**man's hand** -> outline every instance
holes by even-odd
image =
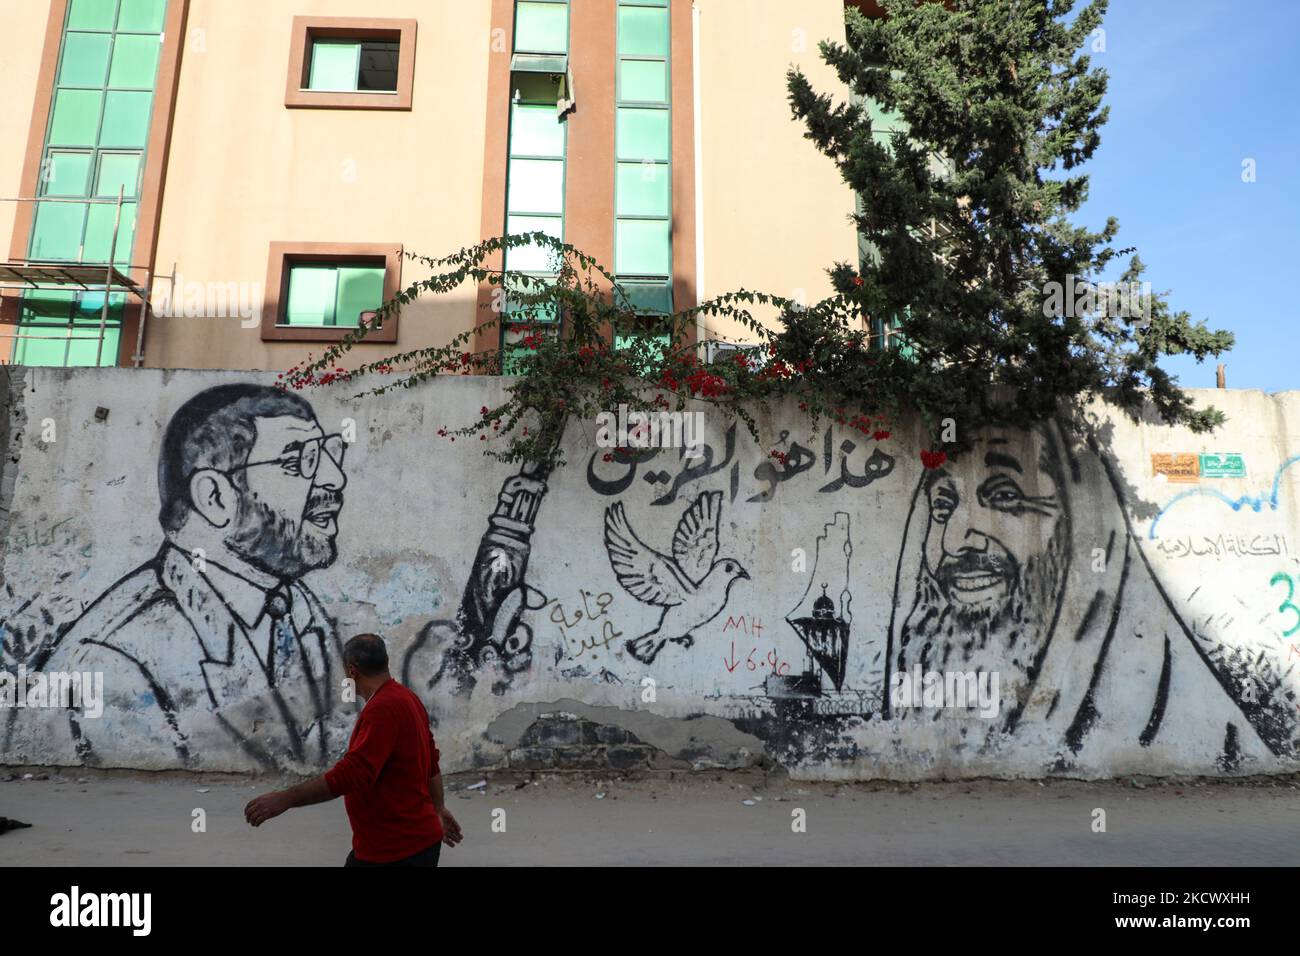
[[[258,827],[263,823],[283,813],[293,805],[285,791],[275,791],[256,797],[245,806],[245,816],[248,823],[254,827]]]
[[[450,811],[445,808],[438,812],[443,824],[444,832],[443,842],[449,847],[453,847],[463,840],[463,834],[460,825]]]

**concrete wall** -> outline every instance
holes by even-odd
[[[727,421],[705,418],[703,458],[683,459],[678,448],[617,453],[595,445],[595,423],[575,424],[566,444],[569,464],[545,479],[484,457],[485,442],[439,437],[502,399],[502,380],[462,377],[360,404],[339,390],[293,398],[243,387],[275,380],[260,373],[12,370],[1,518],[0,638],[4,641],[0,702],[18,673],[102,673],[104,708],[0,710],[0,762],[160,768],[311,769],[339,756],[358,704],[343,699],[338,641],[366,629],[386,636],[397,672],[427,703],[448,771],[473,767],[733,767],[768,761],[810,778],[1272,773],[1295,768],[1299,569],[1300,393],[1204,392],[1230,415],[1216,436],[1100,419],[1096,450],[1056,423],[1027,433],[980,432],[973,452],[926,473],[916,423],[895,422],[877,439],[843,426],[815,435],[797,414],[761,417],[764,445]],[[322,433],[350,438],[341,466],[324,456],[311,481],[277,462]],[[957,674],[972,674],[987,707],[954,706]],[[161,530],[160,486],[174,499]],[[1239,459],[1175,458],[1203,453],[1240,455]]]

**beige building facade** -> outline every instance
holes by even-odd
[[[494,236],[542,230],[604,262],[651,309],[683,309],[741,286],[812,302],[830,292],[826,268],[856,258],[852,194],[789,113],[785,72],[796,65],[829,92],[838,82],[818,57],[818,41],[844,38],[842,0],[374,0],[32,0],[2,12],[8,51],[0,66],[10,94],[0,106],[0,237],[9,236],[0,309],[0,362],[33,365],[112,365],[175,368],[284,369],[338,341],[384,299],[430,272],[410,254],[439,258]],[[485,321],[492,290],[470,286],[410,303],[352,354],[351,362],[443,343]],[[545,275],[546,256],[522,248],[504,266]],[[703,337],[743,340],[742,330],[722,322],[700,328]],[[481,334],[478,347],[512,347],[508,330]]]

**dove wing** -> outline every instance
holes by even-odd
[[[635,534],[628,523],[622,504],[617,503],[605,510],[605,542],[611,565],[622,587],[637,599],[645,603],[665,607],[681,604],[686,598],[689,586],[682,581],[671,559],[646,545]]]
[[[703,493],[682,516],[675,531],[672,543],[673,556],[686,576],[697,585],[708,572],[717,556],[719,543],[722,491]]]

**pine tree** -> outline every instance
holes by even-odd
[[[789,71],[789,103],[816,147],[833,160],[861,201],[855,222],[868,253],[858,265],[839,264],[830,272],[837,291],[854,299],[867,315],[895,322],[901,348],[877,354],[875,394],[956,420],[1025,425],[1057,411],[1076,396],[1105,395],[1135,416],[1149,399],[1162,419],[1205,432],[1223,421],[1222,412],[1198,408],[1158,364],[1161,355],[1192,354],[1199,361],[1232,347],[1232,334],[1208,329],[1155,294],[1133,301],[1095,294],[1108,266],[1134,251],[1115,248],[1116,219],[1095,232],[1070,220],[1087,197],[1088,177],[1079,169],[1095,153],[1106,118],[1106,71],[1092,67],[1086,50],[1099,34],[1107,0],[1094,0],[1071,17],[1074,0],[882,0],[888,17],[872,20],[849,6],[847,44],[822,42],[820,54],[855,95],[846,104],[814,89],[802,71]],[[887,137],[873,129],[866,100],[902,117],[908,131]],[[1120,282],[1139,283],[1144,267],[1134,254]]]

